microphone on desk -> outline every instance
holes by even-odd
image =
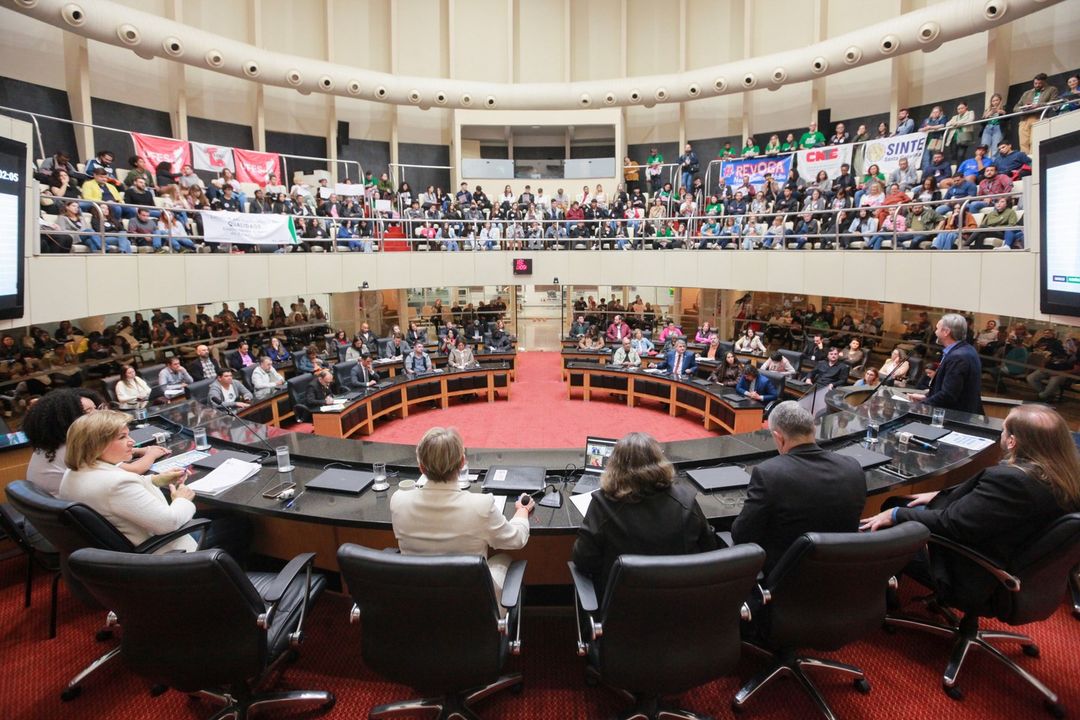
[[[913,434],[908,432],[902,432],[897,436],[901,443],[911,443],[930,451],[936,451],[939,447],[934,444],[917,437]]]
[[[244,426],[248,428],[260,443],[269,451],[269,455],[260,462],[276,457],[277,449],[270,445],[266,439],[260,435],[258,426],[237,414],[234,409],[225,404],[220,398],[214,397],[210,399],[210,404],[226,413],[233,418],[241,422]]]

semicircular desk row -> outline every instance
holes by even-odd
[[[378,443],[298,433],[284,433],[272,427],[232,417],[222,411],[191,400],[155,408],[146,423],[172,433],[169,443],[175,453],[192,449],[192,428],[205,427],[214,451],[228,448],[265,453],[268,461],[256,475],[216,496],[199,496],[201,506],[248,513],[255,523],[254,551],[273,557],[287,559],[302,551],[315,551],[318,566],[336,571],[336,549],[346,541],[378,548],[396,546],[390,522],[390,497],[398,490],[399,481],[420,478],[413,445]],[[889,387],[872,394],[861,388],[841,388],[830,392],[830,413],[816,421],[816,436],[823,447],[838,449],[859,444],[871,423],[880,426],[880,439],[874,449],[891,457],[891,464],[867,470],[868,512],[875,512],[886,497],[941,488],[957,484],[1000,459],[996,441],[975,449],[941,442],[934,451],[901,448],[895,436],[897,428],[912,421],[929,423],[930,408],[901,400],[902,393]],[[583,449],[466,449],[469,469],[481,476],[491,465],[541,466],[565,500],[559,508],[538,506],[530,518],[532,532],[528,546],[512,555],[529,560],[529,584],[568,584],[570,580],[566,564],[583,513],[569,499],[579,474],[566,468],[581,468]],[[666,455],[678,470],[678,482],[690,482],[687,470],[737,464],[747,470],[778,453],[773,438],[759,426],[754,432],[662,444]],[[389,491],[365,490],[358,495],[306,490],[306,484],[330,466],[370,470],[374,463],[386,463],[391,474]],[[697,498],[705,514],[717,529],[728,529],[745,499],[745,487],[700,494]],[[944,422],[947,429],[992,442],[1000,436],[1001,420],[949,411]],[[262,497],[266,490],[285,480],[297,483],[297,496],[289,503]],[[399,380],[398,392],[408,398],[411,388],[445,380],[454,374]],[[288,447],[295,470],[278,474],[272,459],[274,447]],[[509,518],[513,512],[513,499],[508,498],[503,511]],[[473,482],[469,491],[480,492],[480,482]],[[432,412],[432,425],[439,423],[438,412]]]

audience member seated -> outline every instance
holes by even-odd
[[[167,391],[172,390],[185,388],[195,381],[187,370],[182,367],[178,356],[174,356],[168,360],[166,366],[159,371],[158,380],[158,385]]]
[[[454,348],[449,352],[448,363],[452,368],[463,370],[473,368],[479,365],[471,348],[466,343],[464,337],[458,337]]]
[[[196,347],[196,358],[188,366],[188,371],[192,378],[196,381],[207,379],[212,380],[217,377],[220,367],[211,355],[208,345],[201,344]]]
[[[631,331],[629,326],[623,319],[621,315],[616,314],[613,319],[612,323],[607,328],[605,339],[609,342],[615,344],[620,344],[623,337],[630,338]]]
[[[723,361],[710,375],[708,379],[709,383],[718,383],[730,388],[734,388],[740,381],[742,377],[743,366],[738,360],[733,351],[728,351],[725,355]]]
[[[873,532],[905,521],[921,522],[934,534],[964,545],[985,556],[1000,567],[1009,568],[1016,556],[1039,537],[1049,525],[1065,514],[1080,511],[1080,458],[1066,422],[1056,411],[1044,405],[1026,404],[1013,408],[1004,421],[999,441],[1004,455],[1001,463],[980,472],[966,482],[954,488],[910,496],[905,503],[863,520],[860,529]],[[926,555],[919,555],[904,572],[929,588],[953,590],[946,594],[967,597],[986,597],[999,581],[982,570],[966,564],[950,563],[944,554],[933,554],[928,561]]]
[[[405,356],[404,365],[404,370],[407,374],[412,375],[427,373],[432,372],[434,368],[431,358],[424,349],[424,345],[420,342],[416,342],[411,353]]]
[[[620,346],[614,351],[611,366],[618,367],[639,368],[642,363],[641,359],[637,351],[633,349],[630,337],[624,335],[620,342]]]
[[[535,501],[523,506],[520,499],[516,501],[514,515],[508,521],[490,494],[462,492],[458,489],[459,473],[466,463],[463,441],[454,428],[433,427],[427,431],[417,445],[416,455],[419,468],[427,483],[411,491],[394,493],[389,501],[392,527],[402,555],[472,554],[487,556],[490,550],[520,550],[528,541],[530,532],[529,515],[535,506]],[[487,557],[497,600],[501,600],[502,586],[512,558],[503,552]]]
[[[285,378],[274,368],[272,359],[268,355],[260,358],[258,366],[252,371],[251,380],[254,392],[264,391],[282,387],[285,385]]]
[[[759,365],[759,369],[789,377],[793,377],[797,374],[797,370],[785,356],[778,350]]]
[[[850,371],[850,365],[840,360],[840,350],[835,347],[829,347],[825,360],[819,361],[812,370],[804,379],[805,383],[823,387],[832,388],[846,384]]]
[[[697,367],[695,354],[687,350],[685,338],[680,337],[674,341],[674,348],[666,353],[663,360],[654,367],[668,372],[677,379],[685,376],[692,376],[696,371]]]
[[[229,364],[234,370],[239,372],[248,366],[255,363],[255,359],[250,349],[249,343],[245,340],[241,340],[237,347],[236,353],[232,354],[229,360]]]
[[[735,389],[737,394],[762,403],[768,405],[777,399],[779,391],[767,377],[760,374],[757,368],[748,363],[743,368],[741,376],[736,385]]]
[[[906,385],[910,368],[907,353],[903,348],[894,348],[891,352],[889,357],[879,370],[879,375],[886,384],[899,386],[902,387]]]
[[[252,392],[239,381],[233,378],[233,370],[227,367],[221,369],[216,380],[209,385],[207,399],[210,404],[240,410],[249,407],[253,399]]]
[[[756,543],[766,550],[765,574],[769,572],[795,539],[807,532],[856,532],[859,528],[859,518],[866,501],[866,477],[858,460],[820,448],[815,442],[814,421],[810,413],[792,400],[777,404],[768,418],[769,429],[780,454],[753,467],[743,508],[733,523],[731,533],[735,544]]]
[[[122,404],[128,405],[148,401],[151,393],[150,387],[137,373],[134,367],[130,365],[122,365],[120,379],[116,384],[114,391],[117,401]]]
[[[736,352],[758,355],[766,355],[766,349],[760,338],[757,335],[752,327],[748,327],[736,341],[734,345]]]
[[[655,347],[651,340],[645,337],[642,329],[639,328],[634,331],[631,343],[632,346],[639,356],[652,355],[655,351]]]
[[[314,410],[326,405],[334,404],[335,398],[344,395],[343,390],[336,380],[332,371],[327,368],[319,368],[314,373],[316,380],[308,385],[303,404]]]
[[[996,199],[991,210],[986,213],[982,224],[982,228],[1007,228],[1002,231],[1002,244],[998,249],[1006,249],[1021,248],[1023,244],[1023,231],[1019,229],[1020,221],[1016,211],[1011,206],[1008,198],[1001,197]],[[972,247],[982,250],[985,246],[985,233],[978,233]]]
[[[873,367],[869,367],[865,371],[862,378],[855,382],[853,386],[860,387],[876,387],[880,381],[880,377],[878,369]]]
[[[665,458],[657,441],[645,433],[630,433],[617,442],[602,474],[600,491],[593,493],[590,508],[581,525],[573,547],[572,558],[578,569],[593,579],[598,592],[602,596],[611,568],[621,554],[657,555],[682,555],[714,550],[718,545],[716,537],[696,500],[697,491],[688,483],[674,480],[674,466]]]
[[[292,355],[285,347],[282,343],[279,337],[275,336],[270,338],[270,342],[265,354],[271,359],[274,364],[287,363],[292,360]]]

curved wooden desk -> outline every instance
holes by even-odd
[[[763,404],[747,399],[736,403],[722,397],[723,393],[734,394],[732,389],[696,378],[689,380],[676,379],[666,374],[656,374],[643,370],[618,368],[590,363],[568,363],[564,371],[568,397],[572,399],[578,390],[587,403],[594,392],[623,396],[628,406],[633,407],[642,401],[658,401],[666,404],[669,414],[674,417],[683,410],[700,416],[706,429],[728,434],[747,433],[762,429]]]

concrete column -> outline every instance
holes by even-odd
[[[822,42],[828,38],[828,0],[814,0],[813,7],[813,43]],[[825,102],[826,82],[825,78],[819,78],[812,81],[811,86],[811,94],[810,121],[816,122],[819,111]],[[828,137],[830,133],[825,128],[819,128]]]
[[[93,123],[91,103],[87,39],[65,31],[63,35],[64,49],[65,81],[71,116],[74,121],[84,123]],[[93,157],[96,151],[92,127],[75,125],[73,127],[78,155],[75,162],[81,159],[85,161]],[[49,157],[56,149],[47,147],[42,149],[44,157]]]
[[[338,140],[337,129],[337,109],[336,96],[328,93],[325,98],[326,136],[327,157],[330,161],[329,166],[331,185],[339,180],[337,157],[337,144]],[[332,2],[326,2],[322,5],[324,12],[324,33],[325,59],[329,62],[334,62],[334,15]],[[363,181],[362,177],[358,180]]]
[[[1007,102],[1009,85],[1009,61],[1012,49],[1012,24],[1003,24],[986,32],[987,47],[986,80],[985,84],[986,102],[988,106],[990,96],[994,93],[1000,93]],[[972,108],[976,113],[977,117],[981,116],[981,108]]]
[[[678,48],[679,72],[685,72],[687,68],[688,45],[686,40],[687,30],[687,0],[679,0],[679,21]],[[679,153],[687,142],[686,127],[686,103],[679,103]],[[624,34],[624,44],[626,39]]]
[[[172,136],[177,139],[188,140],[188,119],[186,85],[186,65],[179,62],[172,62],[168,64],[169,82],[169,93],[172,104],[170,108],[170,116]],[[183,17],[181,0],[168,0],[165,10],[167,18],[183,23]]]
[[[890,77],[890,129],[895,130],[898,120],[898,110],[909,107],[909,89],[911,84],[910,69],[910,63],[907,54],[895,57],[889,61],[891,70]],[[901,15],[911,11],[915,8],[913,0],[900,0],[898,11]]]
[[[753,0],[744,0],[743,5],[743,57],[749,60],[753,55],[754,13],[754,5]],[[752,124],[753,109],[754,105],[752,93],[748,92],[741,93],[742,101],[742,123],[740,143],[736,146],[741,148],[742,141],[753,131]],[[741,83],[741,77],[729,79],[729,83]]]
[[[259,82],[252,82],[254,89],[251,107],[253,142],[255,151],[266,151],[266,129],[264,105],[265,101],[264,85]],[[262,0],[247,0],[248,41],[258,47],[262,47]],[[291,178],[283,178],[283,182],[291,184]]]

